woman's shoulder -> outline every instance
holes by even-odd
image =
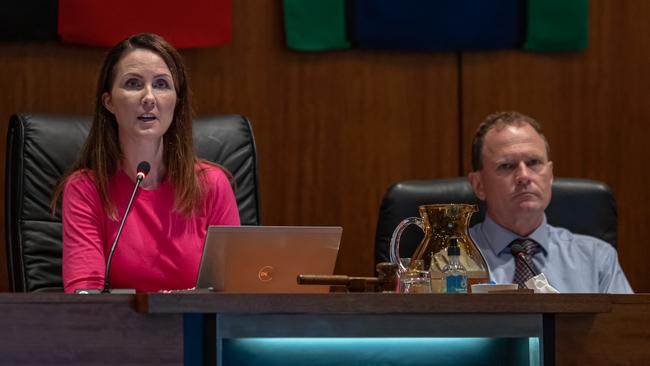
[[[65,182],[65,187],[88,187],[92,186],[94,189],[95,185],[94,186],[95,179],[92,170],[88,169],[81,169],[73,172],[68,176]]]
[[[99,193],[95,184],[94,174],[93,174],[92,170],[86,169],[82,169],[73,172],[66,178],[63,190],[63,202],[68,203],[80,200],[86,202],[99,200]]]
[[[231,178],[231,174],[227,172],[225,168],[217,164],[204,160],[199,160],[195,165],[197,171],[205,180],[210,182],[219,181],[225,181],[229,182]]]

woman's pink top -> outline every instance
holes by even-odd
[[[110,288],[134,288],[138,291],[154,291],[192,288],[195,284],[208,225],[239,225],[240,221],[236,201],[228,178],[220,168],[200,162],[196,169],[206,169],[203,177],[199,174],[204,198],[192,217],[187,217],[174,210],[174,186],[166,180],[156,189],[139,189],[127,218],[112,259],[109,277]],[[63,280],[66,293],[81,288],[103,288],[107,257],[136,182],[120,170],[109,180],[108,190],[109,196],[117,208],[118,220],[112,220],[105,213],[98,193],[93,182],[92,173],[80,171],[73,173],[65,184],[62,208],[63,234]]]

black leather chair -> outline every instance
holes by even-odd
[[[601,182],[581,179],[555,178],[552,188],[552,199],[546,212],[548,222],[552,225],[567,228],[573,232],[597,237],[615,246],[617,237],[617,210],[615,198],[608,186]],[[471,203],[479,205],[479,212],[472,216],[470,226],[483,221],[486,207],[474,195],[466,177],[445,179],[403,181],[392,185],[385,194],[380,209],[375,242],[375,263],[389,261],[389,246],[392,233],[400,221],[408,217],[419,217],[417,206],[425,204],[444,203]],[[400,242],[400,257],[410,257],[424,234],[414,226],[405,231]]]
[[[11,291],[20,292],[62,290],[61,265],[62,231],[60,211],[52,217],[49,206],[53,187],[62,175],[66,173],[76,158],[90,129],[91,118],[87,116],[72,116],[37,114],[16,114],[11,117],[8,132],[6,163],[5,202],[5,222],[8,269]],[[255,141],[249,120],[241,115],[198,117],[194,122],[194,139],[199,157],[224,165],[235,177],[235,193],[242,225],[258,225],[260,221]]]

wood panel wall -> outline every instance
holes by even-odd
[[[636,291],[650,292],[650,275],[643,249],[650,234],[647,181],[649,173],[644,168],[644,133],[649,78],[645,60],[650,59],[649,32],[650,4],[644,0],[590,1],[590,46],[585,52],[543,54],[509,51],[424,54],[350,50],[313,54],[288,51],[283,40],[281,1],[233,0],[233,42],[226,46],[182,51],[189,69],[197,114],[242,113],[251,119],[257,141],[261,190],[262,222],[267,225],[342,225],[345,230],[336,273],[368,276],[373,270],[374,234],[380,200],[386,188],[395,181],[464,175],[469,169],[469,145],[473,131],[486,114],[497,110],[516,109],[536,117],[544,126],[552,146],[556,175],[600,179],[611,185],[619,199],[620,226],[619,249],[621,263]],[[0,122],[2,136],[6,136],[6,122],[12,112],[20,111],[91,114],[96,75],[105,49],[71,46],[53,42],[16,44],[0,42]],[[7,290],[4,249],[0,244],[0,290]],[[5,139],[0,139],[0,166],[4,172]]]
[[[284,44],[281,1],[233,0],[233,41],[227,46],[182,51],[189,70],[196,111],[199,115],[233,113],[245,114],[252,120],[258,151],[262,222],[266,225],[341,225],[345,229],[336,272],[354,275],[369,275],[373,273],[374,251],[374,235],[380,201],[384,191],[393,182],[406,179],[456,176],[460,162],[457,152],[460,133],[458,127],[457,54],[404,54],[381,52],[344,51],[314,54],[289,51]],[[91,114],[96,75],[105,49],[69,46],[58,43],[32,44],[0,44],[0,83],[5,89],[0,95],[0,118],[4,137],[9,116],[17,111]],[[3,245],[0,249],[0,281],[2,290],[7,288]],[[4,164],[5,141],[0,142],[0,161]]]

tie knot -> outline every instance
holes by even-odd
[[[529,256],[533,255],[539,251],[539,244],[533,240],[529,239],[515,239],[510,243],[509,247],[510,247],[515,244],[519,244],[522,248],[524,253]]]

